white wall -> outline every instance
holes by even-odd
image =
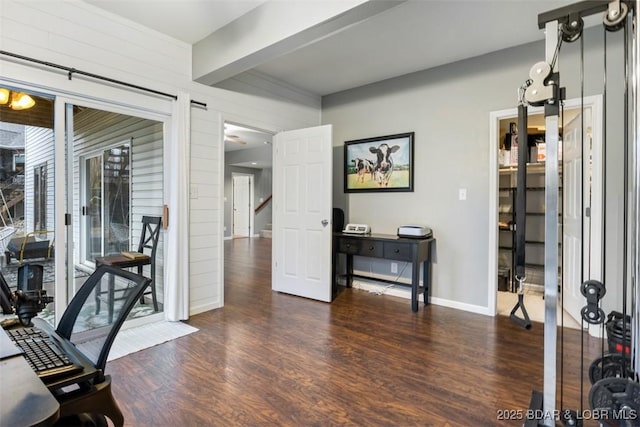
[[[65,2],[61,1],[31,2],[0,0],[0,49],[6,51],[94,73],[172,94],[184,91],[191,99],[206,103],[208,108],[191,107],[190,128],[190,186],[197,189],[197,197],[191,197],[189,211],[189,248],[180,248],[179,254],[189,254],[189,310],[191,314],[222,306],[223,301],[222,238],[223,157],[221,137],[223,119],[250,124],[272,132],[316,125],[320,123],[320,110],[315,106],[295,104],[284,99],[272,99],[259,95],[240,94],[191,82],[191,46],[127,21],[82,2]],[[66,73],[2,57],[0,64],[0,82],[84,100],[88,99],[98,102],[108,101],[120,106],[121,111],[135,116],[140,112],[171,116],[173,101],[78,76],[69,80]],[[24,37],[22,30],[29,27],[29,37]]]
[[[544,59],[543,43],[535,43],[490,54],[323,97],[322,123],[333,124],[336,179],[334,183],[334,206],[345,208],[347,222],[371,224],[373,232],[395,234],[397,226],[404,224],[424,224],[433,228],[436,244],[432,294],[438,303],[487,313],[489,295],[488,273],[490,264],[497,261],[487,257],[490,233],[496,233],[497,224],[489,224],[489,211],[498,207],[490,204],[490,170],[490,157],[498,154],[489,151],[489,112],[517,107],[516,91],[528,77],[531,66]],[[415,191],[411,193],[377,193],[344,195],[341,174],[344,141],[399,133],[415,131]],[[613,79],[608,91],[610,124],[607,129],[608,140],[607,155],[608,170],[607,275],[608,292],[605,298],[605,310],[611,310],[620,299],[616,290],[620,285],[621,199],[621,119],[621,54],[619,34],[608,34],[611,43],[608,47],[608,74]],[[602,30],[598,28],[585,32],[585,95],[602,93]],[[580,98],[579,46],[564,44],[560,60],[561,84],[567,87],[567,98]],[[360,259],[355,266],[361,270],[390,274],[389,263],[371,259]],[[467,201],[458,201],[458,191],[461,187],[467,189]]]

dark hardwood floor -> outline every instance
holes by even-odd
[[[128,426],[466,426],[522,426],[523,420],[497,420],[500,410],[527,411],[532,390],[543,390],[543,324],[536,324],[528,331],[517,326],[506,317],[490,317],[432,305],[412,313],[409,300],[344,288],[331,304],[271,292],[271,241],[266,239],[240,239],[225,242],[225,308],[193,316],[187,323],[199,328],[198,332],[110,362],[106,370],[113,378],[114,394],[122,409]],[[575,330],[565,330],[564,335],[563,407],[580,408],[580,333]],[[585,370],[600,351],[600,340],[586,337],[584,362]],[[584,396],[588,394],[590,381],[585,377]],[[589,407],[585,396],[584,409]]]

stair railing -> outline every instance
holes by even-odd
[[[261,203],[255,208],[254,213],[256,214],[266,206],[268,202],[270,202],[272,198],[272,194],[271,194]]]

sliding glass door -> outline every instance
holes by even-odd
[[[164,122],[101,109],[93,106],[68,105],[67,111],[73,116],[66,119],[71,124],[67,130],[67,155],[68,181],[74,184],[68,188],[74,242],[73,253],[75,275],[89,274],[95,269],[96,258],[128,251],[137,251],[143,229],[142,216],[161,216],[164,202]],[[149,297],[146,304],[139,304],[132,311],[134,317],[142,317],[163,311],[164,277],[164,240],[161,232],[155,256],[151,261],[155,266],[155,284],[158,312],[154,310]],[[145,265],[141,273],[149,278],[152,274],[151,265]],[[77,279],[73,285],[77,288],[81,283]]]
[[[18,268],[27,263],[40,265],[43,269],[43,289],[55,299],[39,315],[52,323],[61,316],[70,299],[93,271],[96,257],[137,249],[143,228],[142,216],[162,216],[164,201],[164,137],[169,116],[143,111],[139,110],[73,98],[43,94],[28,90],[0,85],[0,95],[5,93],[30,95],[36,103],[27,109],[0,102],[0,255],[7,255],[8,265],[3,266],[0,257],[0,271],[12,289],[17,289]],[[159,310],[155,311],[149,299],[132,311],[134,317],[158,318],[154,314],[163,312],[164,305],[164,234],[160,233],[155,259],[155,285]],[[141,274],[151,277],[151,266],[145,266]],[[24,252],[20,250],[23,242],[27,242]]]
[[[130,146],[129,140],[106,149],[97,154],[83,157],[81,164],[83,168],[80,183],[83,188],[81,194],[83,198],[81,212],[83,217],[81,221],[82,229],[80,234],[85,239],[81,258],[83,263],[92,265],[96,257],[119,253],[130,249]]]

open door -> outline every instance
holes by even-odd
[[[601,227],[602,198],[601,194],[602,172],[601,155],[602,145],[599,134],[600,125],[593,119],[600,116],[594,113],[599,105],[586,105],[584,109],[584,117],[580,113],[563,128],[563,152],[562,165],[564,186],[563,209],[563,242],[562,247],[563,271],[563,303],[565,311],[580,324],[582,318],[581,311],[585,304],[585,299],[581,291],[582,281],[590,279],[601,280],[601,250],[595,248],[600,245]],[[584,133],[585,145],[587,152],[583,154],[582,139]]]
[[[273,178],[273,239],[272,290],[313,299],[330,302],[332,297],[331,274],[331,252],[332,230],[331,224],[332,202],[332,125],[283,132],[276,135],[274,139]]]

